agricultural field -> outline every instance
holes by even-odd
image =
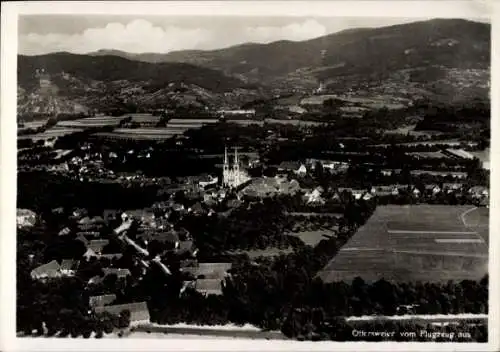
[[[134,122],[141,124],[147,123],[150,124],[158,123],[162,117],[158,116],[154,116],[150,114],[143,114],[137,113],[139,114],[132,114],[126,115],[131,117],[131,121]]]
[[[318,126],[325,124],[321,122],[306,120],[290,119],[275,119],[255,120],[241,119],[243,120],[233,119],[235,120],[228,119],[227,122],[232,123],[238,124],[244,126],[257,125],[262,126],[265,124],[284,124],[298,126]]]
[[[226,120],[228,123],[232,123],[244,126],[257,125],[262,126],[264,125],[264,121],[252,120],[247,120],[249,119],[244,120],[234,119],[230,119]]]
[[[27,139],[31,139],[35,141],[40,140],[48,140],[54,138],[60,137],[71,134],[84,131],[84,129],[80,128],[71,128],[59,127],[55,127],[47,130],[41,133],[30,135],[26,135],[18,136],[19,141],[20,140]]]
[[[481,279],[487,273],[488,261],[489,214],[487,208],[478,208],[471,206],[418,205],[406,206],[390,206],[379,206],[374,214],[368,221],[318,274],[325,282],[344,281],[351,281],[358,276],[367,281],[374,281],[382,278],[393,281],[422,281],[445,282],[449,280]]]
[[[124,117],[104,116],[99,116],[97,117],[84,118],[75,120],[59,121],[57,124],[57,126],[72,128],[85,128],[98,127],[113,126],[117,126]]]
[[[48,120],[35,120],[37,121],[22,122],[22,127],[19,128],[20,130],[25,129],[35,129],[41,127],[42,127],[46,124]]]
[[[169,124],[176,124],[195,125],[200,125],[215,124],[219,122],[219,120],[217,119],[180,119],[174,118],[169,120]]]
[[[95,136],[113,139],[119,139],[142,140],[165,140],[177,135],[182,135],[186,129],[173,129],[166,127],[168,128],[141,128],[131,129],[121,128],[113,130],[113,132],[104,132],[94,133]]]
[[[407,153],[407,155],[410,155],[418,158],[427,159],[448,159],[451,157],[447,155],[440,151],[436,151],[438,152],[417,152]]]

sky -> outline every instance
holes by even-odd
[[[69,15],[21,15],[18,24],[18,50],[21,55],[36,55],[64,51],[81,54],[104,49],[120,50],[132,53],[165,53],[173,51],[194,49],[211,50],[249,42],[260,43],[267,43],[280,40],[288,40],[297,41],[310,39],[347,29],[363,27],[378,27],[425,20],[429,18],[329,17],[269,17],[221,16],[217,17],[195,16],[145,16]]]

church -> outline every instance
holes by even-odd
[[[223,169],[223,187],[230,188],[235,188],[251,179],[246,172],[246,171],[240,168],[240,161],[239,161],[237,148],[234,148],[234,159],[232,165],[230,165],[228,155],[227,146],[225,149]]]

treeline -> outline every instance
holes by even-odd
[[[91,214],[102,214],[104,209],[131,209],[147,207],[154,203],[157,199],[158,185],[152,185],[141,187],[140,185],[122,184],[115,182],[77,182],[69,177],[34,171],[32,172],[18,172],[18,194],[17,207],[32,209],[38,213],[44,213],[55,207],[62,206],[66,208],[87,208]]]

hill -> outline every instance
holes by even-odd
[[[30,111],[44,110],[46,105],[59,110],[62,106],[81,105],[94,109],[101,109],[122,104],[139,105],[146,108],[164,107],[169,104],[205,106],[217,102],[221,104],[232,104],[224,97],[231,97],[231,93],[238,92],[249,97],[260,96],[258,86],[227,75],[217,70],[197,66],[187,63],[150,63],[131,60],[117,56],[105,55],[99,57],[66,53],[54,53],[40,56],[18,56],[18,84],[20,93],[18,105]],[[43,69],[50,78],[53,93],[48,95],[40,92],[40,82],[36,74],[36,69]],[[58,96],[54,104],[54,95]],[[57,101],[66,101],[58,105]]]
[[[250,82],[260,82],[271,86],[309,89],[317,87],[319,79],[332,89],[381,92],[393,94],[421,95],[441,99],[468,99],[472,97],[487,98],[490,61],[490,25],[459,19],[438,19],[379,28],[364,28],[352,29],[310,40],[297,42],[281,41],[265,44],[245,44],[213,51],[182,51],[165,54],[131,54],[113,51],[114,55],[127,57],[146,62],[184,62],[222,71],[226,74]],[[104,55],[105,50],[92,55]]]

